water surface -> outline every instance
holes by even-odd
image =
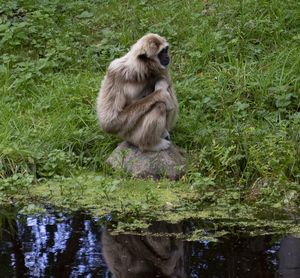
[[[0,230],[1,234],[0,245],[0,277],[117,277],[128,278],[167,277],[171,278],[196,277],[279,277],[300,278],[300,239],[290,236],[259,236],[253,237],[237,235],[223,236],[217,243],[206,240],[199,240],[191,242],[179,239],[176,235],[187,233],[192,229],[193,224],[188,222],[177,224],[170,224],[163,222],[155,222],[146,232],[146,236],[127,234],[113,235],[100,219],[94,219],[84,213],[76,213],[71,215],[60,213],[51,213],[41,216],[22,216],[0,210]]]

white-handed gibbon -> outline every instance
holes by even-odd
[[[166,39],[156,34],[147,34],[140,39],[133,45],[128,53],[122,57],[111,62],[107,72],[102,82],[100,91],[97,100],[97,106],[96,108],[101,128],[108,133],[116,135],[121,138],[134,145],[143,151],[159,151],[169,148],[170,144],[169,132],[174,126],[176,122],[178,113],[178,103],[176,97],[167,68],[170,59],[168,53],[169,44]]]
[[[115,278],[151,278],[155,277],[174,278],[188,278],[187,274],[189,263],[188,257],[189,251],[187,242],[176,238],[176,237],[161,236],[159,235],[182,233],[184,229],[182,224],[170,224],[163,222],[158,222],[152,227],[145,230],[144,236],[126,234],[112,235],[105,227],[102,231],[101,241],[102,245],[102,253],[109,269]]]

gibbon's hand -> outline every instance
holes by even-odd
[[[158,90],[167,90],[169,87],[169,83],[164,79],[160,79],[160,80],[156,82],[155,87],[155,91]]]

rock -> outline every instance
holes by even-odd
[[[151,177],[155,179],[158,179],[162,177],[166,177],[172,180],[176,180],[183,176],[186,170],[185,160],[181,153],[182,153],[178,147],[172,144],[169,149],[158,152],[142,152],[136,147],[127,142],[122,142],[112,153],[108,159],[107,158],[107,163],[111,165],[115,169],[122,169],[136,177],[143,178]]]

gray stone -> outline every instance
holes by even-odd
[[[184,157],[182,155],[182,151],[176,146],[172,144],[169,149],[157,152],[143,152],[134,146],[126,142],[122,142],[112,153],[108,159],[107,158],[107,163],[111,165],[115,169],[122,169],[136,177],[143,178],[152,177],[150,178],[158,179],[164,177],[168,178],[172,180],[176,180],[183,176],[186,170],[185,161]]]

